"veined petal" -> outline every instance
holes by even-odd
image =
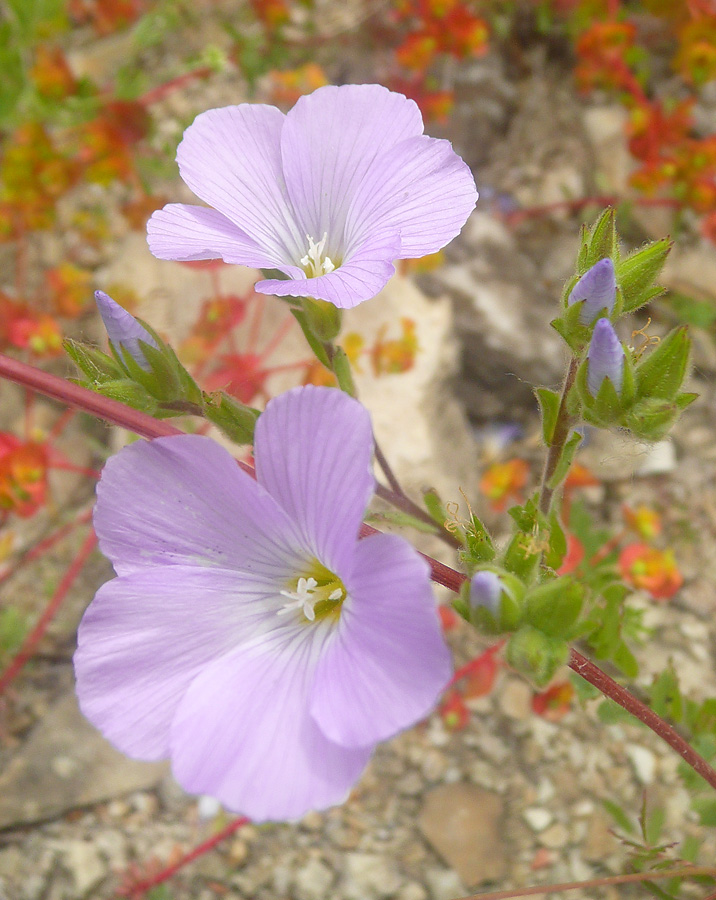
[[[183,435],[136,443],[125,448],[107,462],[98,485],[94,522],[102,552],[110,559],[119,576],[153,566],[190,565],[230,569],[272,580],[278,571],[293,571],[305,562],[306,552],[301,550],[297,530],[267,491],[241,470],[231,455],[208,437]]]
[[[394,535],[378,535],[361,540],[356,549],[354,573],[345,582],[348,593],[335,636],[318,663],[311,699],[311,712],[321,729],[330,739],[347,747],[365,746],[386,739],[423,718],[431,711],[448,682],[452,672],[450,653],[443,639],[426,564],[406,541]]]
[[[199,115],[186,131],[177,151],[177,158],[182,178],[197,196],[220,212],[251,238],[273,259],[295,265],[304,253],[305,235],[297,227],[291,203],[288,197],[281,166],[281,133],[286,117],[275,107],[258,104],[242,104],[207,111]]]
[[[387,235],[374,234],[334,271],[328,274],[312,278],[293,278],[289,280],[267,280],[256,283],[255,291],[280,296],[308,296],[328,301],[340,308],[351,308],[364,301],[372,298],[384,287],[395,272],[392,260],[399,256],[400,242],[398,234]]]
[[[347,749],[328,740],[308,713],[308,695],[319,648],[314,627],[297,631],[293,640],[267,640],[248,649],[237,650],[206,668],[192,683],[177,711],[171,737],[173,769],[177,781],[188,791],[213,795],[229,808],[256,821],[295,819],[312,809],[321,809],[343,802],[354,782],[358,779],[374,748]]]
[[[360,526],[375,484],[371,469],[373,438],[369,413],[358,402],[337,389],[311,386],[293,389],[272,400],[257,422],[254,447],[257,479],[280,504],[300,531],[302,544],[326,567],[340,575],[352,559]]]
[[[150,250],[156,258],[182,261],[220,258],[228,263],[259,267],[274,267],[283,261],[265,250],[222,214],[213,209],[183,204],[170,204],[153,213],[147,224],[147,238]]]
[[[85,613],[78,632],[78,648],[74,657],[78,699],[83,713],[115,746],[131,756],[150,761],[168,756],[170,726],[178,705],[193,679],[206,665],[236,647],[247,636],[276,625],[275,609],[262,603],[263,591],[252,579],[232,571],[169,565],[117,578],[102,586]]]
[[[416,104],[401,94],[392,92],[379,85],[324,86],[300,99],[288,114],[281,136],[281,152],[287,188],[303,230],[317,242],[327,233],[326,253],[331,259],[342,258],[342,234],[348,208],[365,175],[380,156],[399,142],[423,132],[422,117]]]
[[[349,259],[353,249],[372,234],[383,231],[400,234],[399,258],[419,257],[437,251],[458,234],[475,206],[477,195],[474,179],[469,168],[453,150],[450,142],[422,136],[407,139],[383,154],[364,178],[351,204],[347,219],[345,238]]]

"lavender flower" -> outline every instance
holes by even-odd
[[[614,265],[610,257],[599,261],[581,276],[570,293],[567,302],[569,306],[581,302],[580,322],[586,325],[591,324],[606,309],[608,315],[613,310],[616,299],[616,283]]]
[[[240,469],[228,452],[206,437],[184,435],[131,445],[107,462],[98,489],[95,526],[103,552],[111,559],[118,576],[101,587],[82,620],[74,663],[82,712],[124,753],[147,761],[170,757],[176,779],[188,791],[217,797],[221,803],[258,821],[295,818],[342,801],[366,764],[376,744],[427,715],[451,675],[450,656],[441,634],[426,565],[413,548],[398,536],[380,534],[357,541],[363,513],[375,487],[371,472],[372,436],[369,415],[359,403],[337,390],[310,386],[293,390],[271,401],[257,423],[255,441],[256,481]]]
[[[609,378],[618,394],[620,395],[623,383],[624,361],[624,349],[616,334],[615,330],[608,319],[602,317],[595,325],[590,345],[587,354],[588,363],[587,372],[587,387],[591,395],[596,397],[605,378]]]
[[[470,587],[470,603],[473,608],[482,607],[488,610],[495,619],[499,619],[500,609],[500,600],[503,588],[499,576],[494,572],[486,570],[477,573],[472,577]]]
[[[104,292],[97,290],[95,294],[96,303],[110,342],[121,361],[123,348],[135,360],[140,367],[146,371],[150,371],[150,366],[139,344],[142,341],[156,348],[158,347],[156,341],[146,329],[128,312]]]
[[[173,203],[154,213],[148,224],[149,249],[159,258],[179,260],[222,258],[225,262],[280,270],[289,280],[267,279],[256,284],[257,292],[323,299],[347,309],[378,294],[395,271],[394,259],[420,257],[437,251],[458,234],[475,205],[477,194],[472,174],[447,141],[425,137],[420,111],[414,102],[379,85],[325,86],[300,99],[287,115],[268,105],[245,104],[206,111],[187,130],[176,154],[180,172],[187,185],[212,208]]]

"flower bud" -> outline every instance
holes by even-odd
[[[122,360],[122,350],[126,351],[144,371],[150,371],[150,366],[138,342],[144,342],[158,349],[157,343],[147,330],[128,312],[104,292],[97,290],[95,294],[95,299],[111,345],[118,357]]]
[[[470,587],[470,604],[473,609],[480,607],[487,609],[495,619],[499,619],[500,609],[500,599],[502,591],[502,586],[499,576],[491,571],[480,571],[473,576]]]
[[[584,325],[591,324],[605,309],[609,315],[614,307],[616,299],[616,283],[614,265],[610,257],[599,261],[584,273],[574,286],[567,299],[568,306],[578,303],[582,304],[580,315],[580,322]]]
[[[518,578],[506,572],[500,573],[487,569],[477,572],[472,578],[464,598],[469,608],[469,620],[482,631],[492,634],[515,630],[521,618],[521,599],[524,594],[524,586]]]
[[[595,326],[587,355],[588,364],[587,369],[587,387],[590,394],[595,398],[598,394],[601,386],[606,377],[610,380],[617,394],[621,394],[624,374],[624,350],[609,320],[602,317]]]

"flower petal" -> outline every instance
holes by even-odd
[[[172,729],[172,759],[175,778],[189,792],[211,794],[226,806],[257,821],[295,819],[312,809],[322,809],[342,802],[368,761],[373,748],[347,749],[329,741],[308,714],[308,695],[318,644],[314,628],[300,629],[292,643],[279,638],[239,650],[212,664],[194,681],[180,704]]]
[[[318,662],[311,700],[311,713],[328,738],[347,747],[365,746],[381,741],[414,724],[429,713],[448,684],[452,671],[450,653],[443,639],[426,564],[406,541],[394,535],[378,535],[360,541],[356,551],[354,571],[350,579],[345,579],[348,597],[343,606],[336,636]]]
[[[477,193],[473,176],[469,168],[453,150],[450,142],[420,135],[403,141],[381,156],[364,178],[351,204],[347,219],[345,239],[349,259],[354,248],[377,233],[399,234],[401,242],[398,256],[402,258],[419,257],[439,250],[459,233],[475,206]]]
[[[78,633],[78,647],[74,659],[79,702],[84,715],[118,748],[131,756],[149,760],[165,758],[169,753],[169,731],[177,706],[194,678],[207,664],[233,649],[247,633],[254,634],[271,627],[277,615],[260,602],[263,590],[251,579],[231,571],[180,566],[168,566],[117,578],[102,586],[84,615]]]
[[[305,562],[306,552],[301,550],[296,529],[273,498],[247,474],[243,472],[230,454],[208,437],[183,435],[137,443],[125,448],[107,462],[98,485],[94,521],[102,552],[110,558],[119,576],[156,566],[189,564],[203,567],[216,566],[274,580],[277,572],[291,571]]]
[[[327,232],[328,238],[325,252],[334,261],[343,258],[342,234],[348,208],[365,175],[384,152],[409,137],[422,134],[423,124],[419,109],[414,102],[379,85],[324,86],[300,99],[287,115],[281,138],[281,151],[286,184],[302,229],[317,242]]]
[[[350,565],[361,522],[375,485],[371,469],[373,439],[369,413],[359,403],[339,390],[308,385],[288,391],[271,401],[257,422],[254,445],[257,479],[281,505],[300,531],[302,545],[330,570],[337,573]]]
[[[282,296],[308,296],[328,301],[340,308],[351,308],[364,301],[372,298],[383,288],[395,272],[392,260],[398,257],[400,249],[400,240],[397,234],[386,237],[378,235],[367,241],[352,256],[333,272],[314,278],[296,278],[289,280],[267,280],[256,283],[255,291]]]
[[[177,158],[182,178],[196,195],[225,216],[253,240],[273,260],[295,265],[304,254],[305,235],[297,226],[285,185],[281,165],[280,139],[286,118],[276,107],[258,104],[243,104],[206,111],[199,115],[186,131],[177,151]]]
[[[260,247],[240,229],[222,214],[212,209],[184,204],[170,204],[152,214],[147,224],[147,241],[154,256],[160,259],[184,261],[221,258],[227,263],[259,267],[273,267],[281,261]]]

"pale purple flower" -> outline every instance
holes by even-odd
[[[468,166],[455,154],[449,142],[425,137],[420,110],[412,100],[378,85],[325,86],[300,99],[287,115],[269,105],[247,104],[210,110],[200,115],[187,130],[176,154],[181,176],[194,193],[212,208],[173,203],[154,213],[147,226],[151,252],[160,259],[191,260],[222,258],[225,262],[280,270],[289,280],[267,279],[255,285],[260,293],[320,298],[347,309],[378,294],[394,272],[394,259],[421,257],[439,250],[459,233],[478,199],[474,181]]]
[[[590,324],[599,316],[604,314],[604,309],[609,315],[614,307],[616,299],[616,282],[614,264],[610,257],[599,261],[583,274],[570,293],[567,301],[569,306],[579,302],[582,303],[580,318],[581,323],[586,325]]]
[[[601,318],[595,325],[587,355],[588,362],[587,371],[587,387],[592,396],[596,397],[605,378],[609,378],[618,395],[622,390],[625,354],[624,349],[609,319]]]
[[[149,372],[150,366],[140,346],[139,340],[157,348],[157,343],[150,333],[127,311],[103,291],[97,290],[95,294],[96,303],[110,342],[120,360],[122,359],[122,349],[126,350],[142,369]]]
[[[470,603],[473,608],[484,607],[497,619],[500,613],[500,601],[503,588],[501,580],[497,574],[488,570],[477,572],[472,578],[470,585]]]
[[[409,544],[397,536],[381,534],[357,540],[364,512],[374,488],[371,464],[373,441],[368,412],[356,401],[335,389],[310,386],[294,389],[271,401],[258,421],[255,436],[256,481],[240,469],[229,453],[207,437],[184,435],[133,444],[108,461],[100,481],[94,522],[102,551],[111,559],[118,577],[102,586],[82,619],[75,658],[78,698],[83,712],[123,753],[149,761],[170,757],[175,778],[187,791],[214,796],[225,806],[259,821],[290,819],[343,801],[378,743],[421,719],[430,711],[451,676],[450,656],[441,634],[426,564]]]

